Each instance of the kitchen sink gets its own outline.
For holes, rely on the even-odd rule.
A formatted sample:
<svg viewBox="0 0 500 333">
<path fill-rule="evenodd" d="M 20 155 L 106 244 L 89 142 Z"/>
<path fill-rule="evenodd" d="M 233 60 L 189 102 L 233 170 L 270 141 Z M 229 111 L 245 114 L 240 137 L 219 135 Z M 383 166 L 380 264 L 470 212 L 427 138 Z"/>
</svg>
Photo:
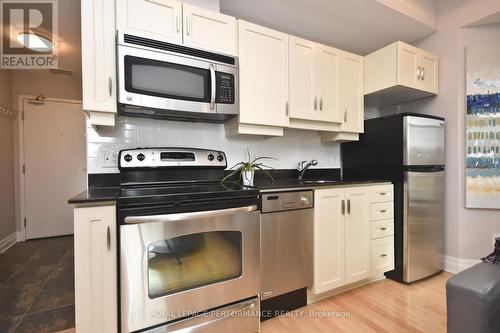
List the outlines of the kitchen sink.
<svg viewBox="0 0 500 333">
<path fill-rule="evenodd" d="M 330 184 L 339 183 L 339 181 L 337 180 L 302 180 L 301 183 L 306 184 Z"/>
</svg>

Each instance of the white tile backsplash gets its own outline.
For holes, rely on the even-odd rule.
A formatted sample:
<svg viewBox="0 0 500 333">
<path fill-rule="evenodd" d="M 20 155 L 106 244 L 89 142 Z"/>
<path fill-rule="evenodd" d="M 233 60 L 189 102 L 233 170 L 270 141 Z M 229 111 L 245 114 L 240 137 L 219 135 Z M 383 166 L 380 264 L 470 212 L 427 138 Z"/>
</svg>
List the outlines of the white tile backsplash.
<svg viewBox="0 0 500 333">
<path fill-rule="evenodd" d="M 142 147 L 191 147 L 221 150 L 226 153 L 229 167 L 244 159 L 247 147 L 253 156 L 271 156 L 277 160 L 266 163 L 277 169 L 287 169 L 296 168 L 298 162 L 304 160 L 317 159 L 319 163 L 316 168 L 340 168 L 340 152 L 338 143 L 322 143 L 318 132 L 286 129 L 283 137 L 268 138 L 248 136 L 242 137 L 225 137 L 224 124 L 215 124 L 180 122 L 129 117 L 118 117 L 116 127 L 93 127 L 87 123 L 87 166 L 89 174 L 100 173 L 117 173 L 118 169 L 114 167 L 105 167 L 104 156 L 106 152 L 117 153 L 120 149 Z"/>
</svg>

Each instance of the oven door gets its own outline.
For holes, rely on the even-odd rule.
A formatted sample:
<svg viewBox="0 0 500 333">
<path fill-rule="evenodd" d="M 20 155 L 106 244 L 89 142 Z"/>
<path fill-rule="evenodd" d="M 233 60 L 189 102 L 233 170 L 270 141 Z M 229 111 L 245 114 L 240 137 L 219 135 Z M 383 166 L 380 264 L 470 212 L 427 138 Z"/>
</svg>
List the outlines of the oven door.
<svg viewBox="0 0 500 333">
<path fill-rule="evenodd" d="M 198 312 L 218 307 L 258 295 L 260 282 L 259 237 L 259 212 L 256 205 L 211 211 L 147 216 L 134 216 L 124 217 L 125 224 L 120 226 L 121 332 L 132 332 L 192 315 Z"/>
</svg>

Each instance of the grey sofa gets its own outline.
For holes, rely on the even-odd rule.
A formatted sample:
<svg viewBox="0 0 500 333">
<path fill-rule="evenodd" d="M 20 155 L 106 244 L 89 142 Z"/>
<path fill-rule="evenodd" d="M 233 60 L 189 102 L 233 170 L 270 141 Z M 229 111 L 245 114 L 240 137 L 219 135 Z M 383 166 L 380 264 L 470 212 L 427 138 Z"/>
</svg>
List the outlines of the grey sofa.
<svg viewBox="0 0 500 333">
<path fill-rule="evenodd" d="M 470 268 L 455 275 L 449 279 L 446 286 L 447 304 L 447 321 L 448 333 L 500 333 L 500 265 L 495 265 L 484 263 L 480 263 Z"/>
</svg>

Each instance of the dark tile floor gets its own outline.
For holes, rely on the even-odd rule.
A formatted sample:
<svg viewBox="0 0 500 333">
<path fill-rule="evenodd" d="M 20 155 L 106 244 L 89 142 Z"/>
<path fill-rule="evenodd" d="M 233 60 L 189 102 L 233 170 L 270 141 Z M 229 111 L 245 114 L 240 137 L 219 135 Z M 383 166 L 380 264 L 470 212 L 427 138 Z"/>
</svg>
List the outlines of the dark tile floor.
<svg viewBox="0 0 500 333">
<path fill-rule="evenodd" d="M 0 256 L 0 333 L 37 333 L 54 332 L 74 327 L 74 268 L 73 237 L 69 236 L 26 241 L 17 243 Z"/>
</svg>

